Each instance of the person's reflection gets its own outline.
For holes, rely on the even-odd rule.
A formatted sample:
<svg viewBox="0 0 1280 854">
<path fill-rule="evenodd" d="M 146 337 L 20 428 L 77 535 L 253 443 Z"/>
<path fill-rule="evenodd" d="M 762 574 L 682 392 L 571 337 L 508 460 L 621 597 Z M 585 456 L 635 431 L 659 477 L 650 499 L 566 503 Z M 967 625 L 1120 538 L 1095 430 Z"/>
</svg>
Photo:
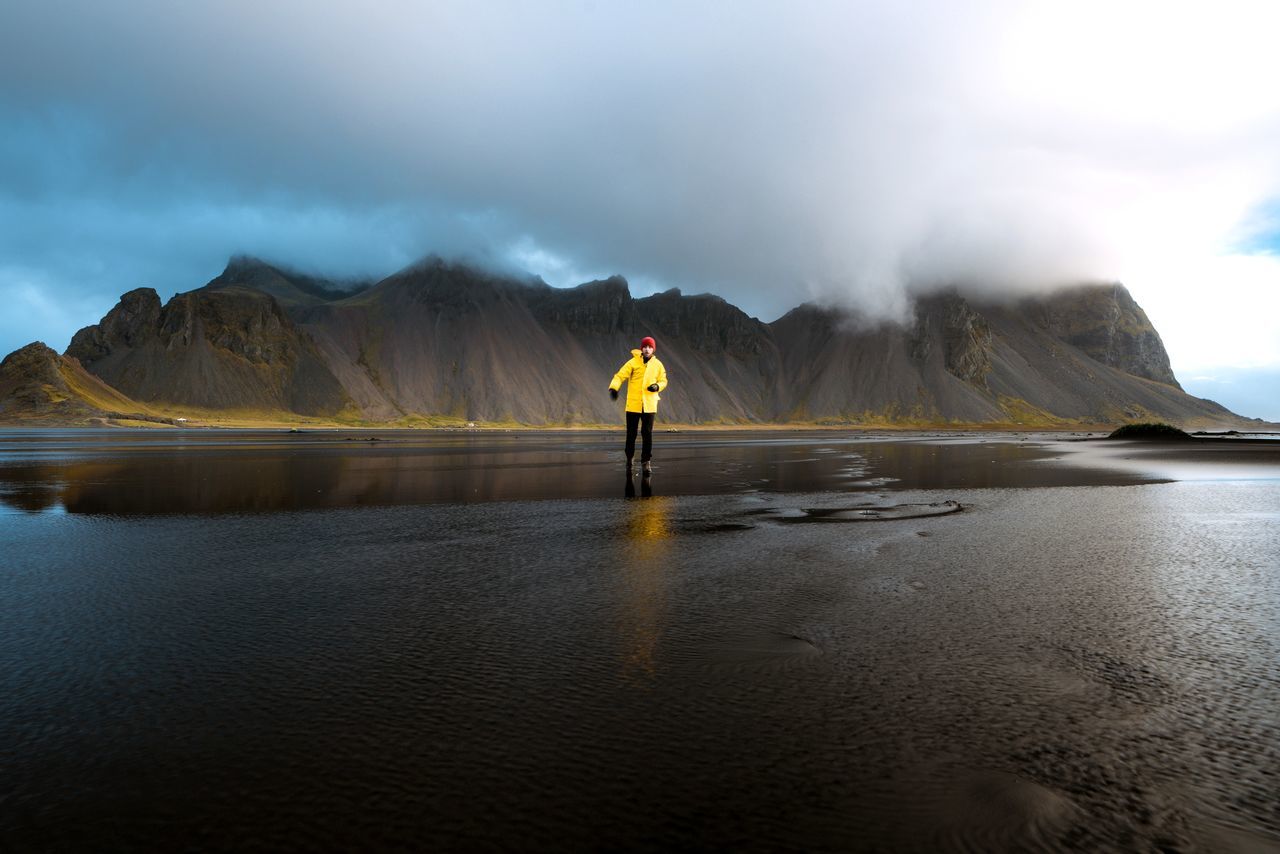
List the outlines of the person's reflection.
<svg viewBox="0 0 1280 854">
<path fill-rule="evenodd" d="M 626 478 L 624 490 L 624 494 L 626 498 L 636 498 L 637 494 L 633 471 L 628 467 L 626 474 Z M 653 496 L 652 483 L 652 478 L 650 473 L 645 473 L 641 475 L 640 490 L 640 497 L 645 498 L 649 498 Z"/>
<path fill-rule="evenodd" d="M 656 675 L 656 651 L 662 625 L 662 614 L 665 595 L 665 560 L 671 534 L 668 522 L 668 506 L 670 499 L 660 497 L 654 500 L 642 502 L 628 507 L 626 527 L 627 549 L 621 568 L 621 579 L 619 629 L 623 655 L 622 672 L 627 681 L 639 687 L 647 687 Z M 652 495 L 648 477 L 641 479 L 641 494 L 645 497 Z M 629 495 L 635 495 L 634 480 L 628 476 Z"/>
</svg>

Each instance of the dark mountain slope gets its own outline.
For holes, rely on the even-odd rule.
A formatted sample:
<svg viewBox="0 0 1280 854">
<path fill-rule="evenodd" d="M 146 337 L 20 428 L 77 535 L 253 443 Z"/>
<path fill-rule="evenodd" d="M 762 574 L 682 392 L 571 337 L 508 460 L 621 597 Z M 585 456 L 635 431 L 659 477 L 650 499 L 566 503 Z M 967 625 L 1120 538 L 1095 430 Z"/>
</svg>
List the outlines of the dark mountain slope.
<svg viewBox="0 0 1280 854">
<path fill-rule="evenodd" d="M 677 386 L 673 387 L 674 409 L 690 421 L 740 420 L 772 420 L 781 406 L 783 385 L 779 383 L 781 356 L 768 327 L 719 297 L 707 294 L 684 297 L 677 288 L 635 301 L 638 325 L 654 332 L 662 343 L 660 356 Z M 621 343 L 629 350 L 638 338 L 637 329 Z"/>
<path fill-rule="evenodd" d="M 1069 288 L 1045 297 L 1022 301 L 1019 312 L 1055 337 L 1075 347 L 1098 362 L 1128 374 L 1181 388 L 1172 372 L 1168 356 L 1160 337 L 1145 313 L 1122 285 L 1112 284 Z"/>
<path fill-rule="evenodd" d="M 303 336 L 273 296 L 253 288 L 221 284 L 174 296 L 163 308 L 155 290 L 143 288 L 126 293 L 100 324 L 82 329 L 73 338 L 67 353 L 95 375 L 128 396 L 144 402 L 160 402 L 212 409 L 239 409 L 319 415 L 334 415 L 348 405 L 348 398 L 310 340 Z"/>
<path fill-rule="evenodd" d="M 655 335 L 671 381 L 662 403 L 663 421 L 692 423 L 829 420 L 868 423 L 1092 423 L 1154 418 L 1192 425 L 1235 425 L 1243 421 L 1216 404 L 1187 396 L 1176 384 L 1159 336 L 1129 294 L 1119 285 L 1086 286 L 1012 304 L 981 302 L 951 292 L 921 298 L 910 325 L 870 324 L 832 309 L 804 305 L 766 325 L 714 295 L 683 296 L 677 289 L 635 300 L 620 276 L 558 290 L 533 277 L 514 278 L 431 257 L 355 293 L 239 256 L 210 284 L 161 304 L 155 292 L 144 288 L 126 294 L 101 323 L 78 332 L 67 352 L 89 372 L 133 399 L 175 405 L 349 418 L 380 422 L 438 416 L 479 421 L 549 424 L 617 422 L 622 408 L 607 396 L 608 381 L 643 335 Z"/>
<path fill-rule="evenodd" d="M 1094 288 L 1077 288 L 1039 300 L 1027 300 L 1014 306 L 984 305 L 979 308 L 993 332 L 992 369 L 987 382 L 998 397 L 1016 399 L 1063 418 L 1107 422 L 1150 418 L 1200 424 L 1236 417 L 1220 405 L 1185 394 L 1177 384 L 1157 332 L 1122 287 L 1107 285 Z M 1132 306 L 1125 314 L 1126 326 L 1091 323 L 1090 318 L 1098 307 L 1116 304 Z"/>
<path fill-rule="evenodd" d="M 866 325 L 862 320 L 832 310 L 803 305 L 770 325 L 783 357 L 783 375 L 791 382 L 790 408 L 782 413 L 785 418 L 899 421 L 946 421 L 982 422 L 1000 420 L 1006 417 L 985 385 L 990 335 L 981 319 L 957 298 L 932 298 L 918 304 L 916 323 L 909 329 L 889 324 Z"/>
<path fill-rule="evenodd" d="M 661 341 L 661 356 L 671 375 L 680 377 L 682 394 L 663 403 L 664 417 L 678 421 L 761 420 L 771 411 L 765 357 L 774 352 L 766 327 L 715 296 L 683 298 L 676 292 L 634 301 L 624 280 L 616 277 L 568 290 L 554 289 L 535 279 L 521 281 L 431 259 L 381 282 L 364 294 L 296 314 L 358 406 L 371 418 L 393 418 L 413 413 L 444 414 L 474 420 L 575 423 L 616 421 L 617 407 L 607 396 L 608 381 L 641 336 L 651 333 Z"/>
<path fill-rule="evenodd" d="M 916 320 L 910 331 L 891 324 L 859 329 L 857 319 L 808 305 L 797 309 L 770 325 L 780 350 L 785 354 L 782 374 L 795 385 L 795 408 L 783 414 L 788 418 L 1048 423 L 1055 421 L 1111 422 L 1153 417 L 1198 424 L 1225 423 L 1238 417 L 1217 404 L 1186 395 L 1174 382 L 1162 382 L 1125 372 L 1122 366 L 1174 379 L 1158 335 L 1122 287 L 1107 285 L 1075 288 L 1044 299 L 1026 300 L 1016 304 L 972 303 L 954 293 L 922 298 L 916 305 Z M 1074 320 L 1073 305 L 1079 304 L 1081 320 Z M 1120 305 L 1119 315 L 1107 308 Z"/>
<path fill-rule="evenodd" d="M 306 312 L 298 317 L 358 406 L 372 418 L 392 418 L 410 414 L 443 414 L 467 419 L 537 423 L 553 420 L 594 420 L 580 382 L 591 341 L 564 334 L 562 325 L 540 323 L 531 304 L 552 289 L 543 284 L 503 278 L 433 259 L 381 281 L 367 293 Z"/>
</svg>

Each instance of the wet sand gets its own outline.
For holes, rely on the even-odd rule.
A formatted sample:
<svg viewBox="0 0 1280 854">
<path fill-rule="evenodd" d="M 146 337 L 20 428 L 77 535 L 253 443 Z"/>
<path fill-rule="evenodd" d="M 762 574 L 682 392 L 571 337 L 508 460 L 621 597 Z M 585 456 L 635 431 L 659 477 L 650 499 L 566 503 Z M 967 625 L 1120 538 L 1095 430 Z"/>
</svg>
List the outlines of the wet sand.
<svg viewBox="0 0 1280 854">
<path fill-rule="evenodd" d="M 34 512 L 54 508 L 73 513 L 112 514 L 283 512 L 322 508 L 435 503 L 613 497 L 624 495 L 622 437 L 619 432 L 431 433 L 420 431 L 173 431 L 169 432 L 105 430 L 15 431 L 0 431 L 0 503 Z M 871 489 L 1020 488 L 1135 484 L 1200 477 L 1271 478 L 1280 462 L 1280 442 L 1225 440 L 1181 444 L 1086 441 L 1072 434 L 865 434 L 847 431 L 778 433 L 726 432 L 658 435 L 655 465 L 661 496 L 831 491 L 856 494 Z"/>
<path fill-rule="evenodd" d="M 1175 441 L 1089 440 L 1074 447 L 1066 446 L 1063 461 L 1071 465 L 1134 473 L 1171 480 L 1263 480 L 1277 477 L 1275 469 L 1280 451 L 1280 439 L 1218 439 Z"/>
<path fill-rule="evenodd" d="M 343 492 L 338 504 L 288 506 L 298 481 L 253 499 L 227 487 L 185 488 L 175 476 L 141 498 L 120 495 L 156 469 L 131 465 L 171 451 L 7 450 L 0 436 L 0 531 L 7 554 L 0 595 L 12 604 L 0 642 L 0 848 L 418 848 L 856 850 L 1280 850 L 1280 569 L 1280 467 L 1272 447 L 1233 449 L 1225 460 L 1170 448 L 1018 437 L 778 438 L 763 446 L 724 436 L 682 449 L 662 436 L 655 475 L 627 480 L 608 436 L 599 445 L 518 452 L 505 446 L 463 482 L 485 500 L 443 500 L 416 476 L 424 451 L 349 457 L 334 475 L 329 452 L 300 452 L 321 474 L 274 446 L 213 450 L 212 469 L 247 453 L 263 467 Z M 555 481 L 497 474 L 534 468 L 545 452 L 605 458 L 584 477 Z M 665 492 L 682 466 L 709 477 L 704 494 Z M 364 483 L 371 506 L 357 505 L 347 478 L 372 468 Z M 274 482 L 253 475 L 238 482 L 243 494 Z M 510 496 L 538 483 L 537 499 Z"/>
</svg>

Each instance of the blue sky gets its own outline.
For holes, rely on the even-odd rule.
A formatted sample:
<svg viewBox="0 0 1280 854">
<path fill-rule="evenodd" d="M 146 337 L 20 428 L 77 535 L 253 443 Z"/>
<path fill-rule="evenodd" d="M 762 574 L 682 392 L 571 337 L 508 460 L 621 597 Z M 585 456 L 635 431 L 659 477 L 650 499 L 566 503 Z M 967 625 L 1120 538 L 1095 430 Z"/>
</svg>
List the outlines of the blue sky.
<svg viewBox="0 0 1280 854">
<path fill-rule="evenodd" d="M 671 286 L 719 293 L 765 321 L 810 298 L 841 303 L 886 319 L 906 316 L 911 295 L 956 282 L 987 292 L 1023 293 L 1077 280 L 1122 280 L 1153 317 L 1185 386 L 1251 415 L 1279 419 L 1280 384 L 1280 226 L 1280 59 L 1270 39 L 1280 28 L 1280 9 L 1269 3 L 870 2 L 649 4 L 587 2 L 199 4 L 6 0 L 0 17 L 0 353 L 39 338 L 62 350 L 75 330 L 98 320 L 129 288 L 154 286 L 164 297 L 208 282 L 234 253 L 252 253 L 314 274 L 381 276 L 433 251 L 528 270 L 560 286 L 621 272 L 639 294 Z M 1273 388 L 1268 398 L 1231 390 Z"/>
</svg>

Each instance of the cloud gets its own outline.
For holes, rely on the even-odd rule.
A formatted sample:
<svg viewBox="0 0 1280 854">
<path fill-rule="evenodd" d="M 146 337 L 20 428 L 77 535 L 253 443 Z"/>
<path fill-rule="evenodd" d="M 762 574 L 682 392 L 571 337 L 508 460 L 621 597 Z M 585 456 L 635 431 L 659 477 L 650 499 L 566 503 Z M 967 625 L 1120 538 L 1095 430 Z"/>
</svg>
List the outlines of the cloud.
<svg viewBox="0 0 1280 854">
<path fill-rule="evenodd" d="M 13 128 L 0 167 L 0 226 L 34 222 L 0 248 L 27 266 L 71 277 L 75 270 L 59 260 L 63 245 L 115 272 L 114 291 L 136 286 L 126 276 L 212 276 L 230 253 L 249 250 L 321 272 L 378 272 L 432 250 L 527 264 L 554 283 L 617 272 L 642 282 L 720 293 L 767 321 L 806 298 L 845 302 L 872 316 L 903 316 L 911 293 L 956 283 L 990 291 L 1024 290 L 1070 280 L 1131 278 L 1144 305 L 1167 289 L 1156 272 L 1214 255 L 1279 193 L 1280 57 L 1269 42 L 1279 17 L 1272 4 L 975 2 L 653 3 L 570 2 L 457 4 L 381 3 L 100 3 L 10 0 L 0 16 L 0 119 Z"/>
<path fill-rule="evenodd" d="M 50 281 L 42 272 L 0 265 L 0 303 L 6 307 L 0 315 L 0 340 L 14 342 L 3 351 L 6 355 L 21 346 L 39 340 L 56 349 L 64 349 L 70 338 L 78 329 L 97 322 L 101 316 L 99 301 L 92 295 L 63 293 L 50 287 Z"/>
<path fill-rule="evenodd" d="M 1211 377 L 1195 376 L 1183 381 L 1183 387 L 1192 395 L 1214 400 L 1236 413 L 1274 423 L 1280 423 L 1280 367 L 1224 369 L 1220 375 Z"/>
</svg>

